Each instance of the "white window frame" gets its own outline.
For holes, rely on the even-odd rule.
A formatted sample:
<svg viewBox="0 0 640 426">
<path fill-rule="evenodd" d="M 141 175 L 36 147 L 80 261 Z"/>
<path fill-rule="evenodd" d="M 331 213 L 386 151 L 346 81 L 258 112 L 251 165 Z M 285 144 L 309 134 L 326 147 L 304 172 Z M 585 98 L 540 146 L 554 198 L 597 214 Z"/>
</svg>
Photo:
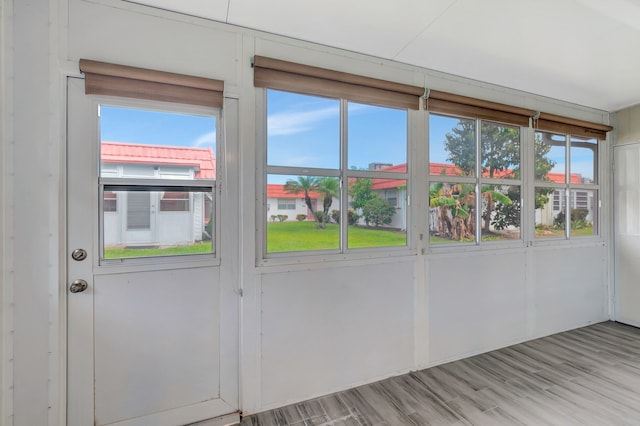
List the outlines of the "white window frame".
<svg viewBox="0 0 640 426">
<path fill-rule="evenodd" d="M 434 183 L 452 183 L 471 184 L 475 185 L 475 229 L 474 242 L 452 242 L 437 244 L 430 243 L 430 215 L 429 202 L 427 202 L 427 210 L 425 214 L 427 218 L 426 239 L 428 247 L 435 252 L 494 249 L 499 248 L 524 247 L 527 240 L 525 233 L 527 204 L 525 195 L 526 175 L 529 166 L 526 160 L 527 156 L 525 148 L 526 135 L 529 128 L 512 124 L 499 122 L 495 120 L 487 120 L 459 115 L 439 113 L 430 113 L 426 116 L 428 121 L 432 115 L 458 119 L 471 120 L 475 121 L 475 163 L 474 176 L 438 176 L 430 174 L 430 166 L 427 166 L 426 174 L 427 178 L 427 200 L 429 196 L 429 190 Z M 482 240 L 482 196 L 477 196 L 484 185 L 504 185 L 520 187 L 520 238 L 516 240 Z M 520 144 L 520 179 L 484 178 L 481 172 L 482 165 L 481 136 L 482 122 L 519 128 Z M 429 150 L 427 148 L 427 164 L 430 165 Z M 430 145 L 429 134 L 427 134 L 428 145 Z"/>
<path fill-rule="evenodd" d="M 347 105 L 350 101 L 346 99 L 337 99 L 340 103 L 340 169 L 318 169 L 302 167 L 268 166 L 267 161 L 267 93 L 270 89 L 256 89 L 256 102 L 259 112 L 256 122 L 257 139 L 261 142 L 259 146 L 256 168 L 258 172 L 256 184 L 262 200 L 256 207 L 256 228 L 259 232 L 256 237 L 256 256 L 258 265 L 279 264 L 325 261 L 327 258 L 335 260 L 413 255 L 416 251 L 411 230 L 415 228 L 412 221 L 413 216 L 410 201 L 413 188 L 410 175 L 414 167 L 414 161 L 410 151 L 413 147 L 412 136 L 417 126 L 416 117 L 410 110 L 406 110 L 407 124 L 406 143 L 407 173 L 360 170 L 350 170 L 347 163 L 348 139 L 347 131 L 348 113 Z M 316 250 L 267 253 L 267 220 L 260 220 L 266 217 L 270 207 L 267 198 L 267 177 L 271 174 L 302 176 L 335 177 L 340 179 L 340 248 L 336 250 Z M 347 248 L 347 226 L 343 226 L 348 220 L 348 185 L 343 184 L 351 178 L 387 179 L 391 176 L 396 179 L 405 181 L 407 194 L 406 219 L 406 246 L 384 246 L 361 248 Z M 385 107 L 392 109 L 399 108 Z M 323 96 L 309 95 L 319 97 Z"/>
<path fill-rule="evenodd" d="M 532 219 L 530 226 L 533 230 L 533 234 L 532 239 L 536 245 L 544 245 L 550 243 L 568 242 L 602 240 L 602 196 L 601 192 L 603 176 L 601 170 L 603 151 L 602 146 L 604 141 L 593 138 L 596 142 L 594 152 L 594 183 L 571 183 L 571 176 L 572 172 L 571 163 L 571 145 L 572 137 L 579 139 L 588 139 L 583 137 L 574 136 L 569 133 L 562 133 L 539 130 L 534 130 L 534 136 L 536 132 L 565 137 L 565 183 L 559 183 L 536 181 L 533 182 L 534 189 L 532 193 L 535 197 L 535 189 L 540 188 L 553 188 L 564 193 L 564 202 L 562 201 L 563 197 L 560 198 L 560 211 L 565 208 L 565 228 L 563 237 L 557 237 L 535 238 L 535 219 Z M 571 236 L 570 217 L 570 212 L 574 205 L 574 201 L 571 196 L 571 190 L 578 191 L 595 191 L 594 210 L 595 218 L 593 221 L 593 225 L 596 231 L 593 235 L 583 236 Z M 556 211 L 553 206 L 553 197 L 550 201 L 553 211 Z M 532 207 L 535 211 L 535 202 L 533 201 Z M 535 154 L 531 159 L 535 162 Z"/>
<path fill-rule="evenodd" d="M 216 179 L 191 179 L 183 177 L 176 179 L 156 179 L 157 172 L 147 178 L 123 176 L 123 168 L 118 165 L 118 177 L 98 177 L 98 247 L 99 257 L 98 266 L 106 268 L 118 268 L 122 266 L 146 265 L 153 266 L 187 262 L 193 263 L 203 259 L 208 266 L 214 260 L 213 266 L 219 266 L 221 239 L 214 236 L 212 243 L 212 252 L 192 254 L 104 259 L 104 225 L 103 214 L 104 192 L 116 187 L 126 188 L 127 186 L 141 188 L 159 192 L 169 189 L 209 192 L 213 195 L 213 207 L 214 235 L 219 237 L 221 228 L 220 219 L 221 206 L 219 201 L 221 190 L 219 181 L 224 172 L 224 154 L 218 142 L 214 154 L 216 165 Z M 96 152 L 98 156 L 96 161 L 100 162 L 100 108 L 104 106 L 162 112 L 179 114 L 200 115 L 214 118 L 216 125 L 216 141 L 223 140 L 222 110 L 218 108 L 144 100 L 123 97 L 95 96 L 94 103 L 97 112 L 96 131 Z M 100 176 L 100 164 L 97 172 Z"/>
</svg>

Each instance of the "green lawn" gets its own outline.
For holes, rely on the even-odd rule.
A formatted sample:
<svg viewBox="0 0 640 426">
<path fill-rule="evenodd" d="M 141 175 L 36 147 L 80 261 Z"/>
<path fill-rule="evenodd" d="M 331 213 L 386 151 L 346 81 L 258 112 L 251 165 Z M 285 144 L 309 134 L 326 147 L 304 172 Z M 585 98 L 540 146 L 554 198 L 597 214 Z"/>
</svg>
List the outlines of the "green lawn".
<svg viewBox="0 0 640 426">
<path fill-rule="evenodd" d="M 267 224 L 267 250 L 270 253 L 280 252 L 334 249 L 339 249 L 339 224 L 327 224 L 325 229 L 317 229 L 315 222 L 291 222 L 272 222 Z M 389 246 L 406 246 L 406 233 L 393 230 L 384 230 L 350 226 L 348 230 L 348 248 L 355 248 Z"/>
<path fill-rule="evenodd" d="M 150 257 L 157 256 L 178 255 L 189 254 L 212 253 L 212 246 L 211 241 L 206 241 L 208 242 L 197 243 L 190 245 L 175 246 L 159 248 L 133 248 L 111 247 L 105 247 L 104 254 L 105 259 L 113 259 L 139 257 Z"/>
</svg>

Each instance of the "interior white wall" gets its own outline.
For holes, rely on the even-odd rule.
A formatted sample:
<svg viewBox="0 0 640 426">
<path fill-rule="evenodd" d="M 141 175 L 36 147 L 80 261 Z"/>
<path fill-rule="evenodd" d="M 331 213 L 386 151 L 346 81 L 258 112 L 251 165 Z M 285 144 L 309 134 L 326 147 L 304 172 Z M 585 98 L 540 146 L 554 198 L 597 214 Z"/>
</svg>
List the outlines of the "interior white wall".
<svg viewBox="0 0 640 426">
<path fill-rule="evenodd" d="M 59 157 L 65 140 L 64 76 L 78 73 L 77 60 L 87 58 L 225 80 L 227 94 L 239 99 L 238 153 L 230 172 L 239 176 L 238 199 L 228 201 L 238 205 L 242 232 L 239 239 L 240 274 L 235 278 L 243 289 L 240 344 L 241 408 L 247 414 L 419 368 L 606 319 L 608 250 L 602 243 L 563 243 L 517 249 L 447 254 L 422 254 L 419 243 L 413 254 L 393 259 L 323 262 L 311 264 L 268 266 L 256 262 L 255 226 L 256 162 L 256 97 L 249 60 L 254 53 L 445 90 L 598 122 L 607 122 L 607 113 L 404 65 L 113 0 L 51 0 L 47 2 L 10 2 L 15 10 L 9 21 L 13 40 L 2 40 L 3 58 L 7 71 L 2 77 L 9 108 L 3 110 L 3 136 L 3 157 L 2 246 L 15 257 L 3 256 L 3 296 L 3 327 L 16 324 L 3 342 L 4 403 L 3 424 L 28 425 L 63 424 L 64 391 L 64 345 L 64 325 L 50 320 L 64 317 L 65 284 L 59 245 L 65 238 L 60 216 L 65 204 L 58 196 L 65 172 Z M 465 267 L 456 266 L 463 255 Z"/>
<path fill-rule="evenodd" d="M 640 201 L 640 176 L 638 164 L 640 160 L 640 104 L 617 112 L 614 116 L 616 144 L 613 149 L 614 153 L 614 182 L 613 186 L 614 202 L 614 224 L 615 228 L 614 239 L 615 254 L 614 271 L 614 318 L 618 321 L 633 325 L 640 326 L 640 286 L 638 286 L 638 277 L 640 277 L 640 266 L 637 260 L 640 253 L 640 216 L 638 210 L 638 205 Z"/>
</svg>

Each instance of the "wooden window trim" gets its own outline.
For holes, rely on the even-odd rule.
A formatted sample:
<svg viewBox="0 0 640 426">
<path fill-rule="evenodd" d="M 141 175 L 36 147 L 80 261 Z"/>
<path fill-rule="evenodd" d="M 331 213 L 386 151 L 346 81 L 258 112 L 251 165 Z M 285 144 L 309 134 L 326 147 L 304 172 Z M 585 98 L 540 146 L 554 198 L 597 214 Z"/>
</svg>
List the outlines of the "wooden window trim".
<svg viewBox="0 0 640 426">
<path fill-rule="evenodd" d="M 108 63 L 84 59 L 80 59 L 80 69 L 85 75 L 85 93 L 112 96 L 125 97 L 219 108 L 223 106 L 224 81 L 198 77 Z"/>
<path fill-rule="evenodd" d="M 425 109 L 431 112 L 447 114 L 494 121 L 526 127 L 529 127 L 529 119 L 535 114 L 534 110 L 527 109 L 489 101 L 434 90 L 430 90 L 428 96 L 425 100 Z"/>
<path fill-rule="evenodd" d="M 533 125 L 534 129 L 565 134 L 569 134 L 577 137 L 594 138 L 600 140 L 606 139 L 606 132 L 613 130 L 612 126 L 585 121 L 556 115 L 547 113 L 540 113 L 539 119 L 533 121 Z"/>
<path fill-rule="evenodd" d="M 253 65 L 254 69 L 254 86 L 272 89 L 347 100 L 380 106 L 419 110 L 420 97 L 424 94 L 424 88 L 362 76 L 259 56 L 255 56 Z"/>
</svg>

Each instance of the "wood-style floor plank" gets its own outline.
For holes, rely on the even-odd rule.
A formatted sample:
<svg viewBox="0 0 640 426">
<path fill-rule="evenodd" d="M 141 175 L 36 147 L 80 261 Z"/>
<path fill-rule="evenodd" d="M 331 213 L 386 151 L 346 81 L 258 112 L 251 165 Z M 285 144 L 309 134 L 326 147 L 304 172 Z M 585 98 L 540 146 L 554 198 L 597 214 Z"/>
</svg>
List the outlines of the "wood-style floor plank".
<svg viewBox="0 0 640 426">
<path fill-rule="evenodd" d="M 532 341 L 348 390 L 309 401 L 261 413 L 243 418 L 241 426 L 363 426 L 440 425 L 444 426 L 543 425 L 555 426 L 594 425 L 640 425 L 640 329 L 612 322 L 605 322 Z"/>
</svg>

